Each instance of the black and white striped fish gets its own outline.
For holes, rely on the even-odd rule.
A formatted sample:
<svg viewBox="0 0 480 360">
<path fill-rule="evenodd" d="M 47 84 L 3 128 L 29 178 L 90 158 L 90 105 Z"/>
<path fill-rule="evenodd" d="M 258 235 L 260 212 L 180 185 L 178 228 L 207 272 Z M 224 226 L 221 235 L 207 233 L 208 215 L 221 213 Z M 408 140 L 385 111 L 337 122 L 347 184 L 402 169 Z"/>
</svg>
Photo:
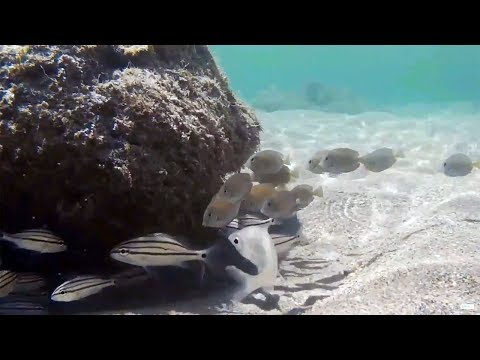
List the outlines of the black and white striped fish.
<svg viewBox="0 0 480 360">
<path fill-rule="evenodd" d="M 91 275 L 93 276 L 83 275 L 63 283 L 54 290 L 51 296 L 51 300 L 58 302 L 70 302 L 80 300 L 100 292 L 104 289 L 116 285 L 116 281 L 113 279 L 107 279 L 102 277 Z"/>
<path fill-rule="evenodd" d="M 0 240 L 3 240 L 13 244 L 19 248 L 42 253 L 56 253 L 66 251 L 67 247 L 64 241 L 50 231 L 45 229 L 30 229 L 14 234 L 0 233 Z"/>
<path fill-rule="evenodd" d="M 47 315 L 48 311 L 43 305 L 27 301 L 16 300 L 10 301 L 11 300 L 0 303 L 0 315 Z"/>
<path fill-rule="evenodd" d="M 279 221 L 268 217 L 262 214 L 257 214 L 250 213 L 239 216 L 233 220 L 224 228 L 220 229 L 220 233 L 225 236 L 228 237 L 231 233 L 247 227 L 268 225 L 269 226 L 274 225 L 279 223 Z"/>
<path fill-rule="evenodd" d="M 15 286 L 17 279 L 17 274 L 11 271 L 7 270 L 0 270 L 0 298 L 6 296 L 12 292 Z"/>
<path fill-rule="evenodd" d="M 41 276 L 34 273 L 18 273 L 18 278 L 14 290 L 15 293 L 29 293 L 46 287 L 46 280 Z"/>
</svg>

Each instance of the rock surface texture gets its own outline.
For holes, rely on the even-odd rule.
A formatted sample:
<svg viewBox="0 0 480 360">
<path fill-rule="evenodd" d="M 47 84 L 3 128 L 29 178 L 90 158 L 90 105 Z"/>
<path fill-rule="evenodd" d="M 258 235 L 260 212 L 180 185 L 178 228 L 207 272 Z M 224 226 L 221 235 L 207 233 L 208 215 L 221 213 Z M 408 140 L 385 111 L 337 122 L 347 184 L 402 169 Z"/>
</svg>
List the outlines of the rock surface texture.
<svg viewBox="0 0 480 360">
<path fill-rule="evenodd" d="M 154 231 L 197 236 L 198 240 L 209 234 L 201 226 L 203 212 L 211 197 L 221 185 L 223 176 L 238 169 L 258 147 L 260 126 L 253 112 L 237 100 L 229 88 L 226 77 L 220 72 L 206 46 L 186 45 L 122 46 L 0 46 L 0 205 L 1 209 L 0 228 L 8 232 L 45 225 L 65 238 L 71 247 L 107 248 L 130 237 Z"/>
</svg>

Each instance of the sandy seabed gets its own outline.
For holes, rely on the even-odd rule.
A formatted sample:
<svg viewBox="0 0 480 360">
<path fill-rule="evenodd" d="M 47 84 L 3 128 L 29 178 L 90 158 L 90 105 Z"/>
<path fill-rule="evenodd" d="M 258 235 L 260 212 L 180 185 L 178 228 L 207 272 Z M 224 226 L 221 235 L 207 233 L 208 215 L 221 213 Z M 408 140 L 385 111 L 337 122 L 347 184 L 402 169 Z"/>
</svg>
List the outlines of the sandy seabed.
<svg viewBox="0 0 480 360">
<path fill-rule="evenodd" d="M 129 314 L 480 314 L 480 169 L 465 177 L 449 178 L 440 171 L 444 159 L 455 152 L 463 152 L 475 160 L 480 160 L 478 141 L 480 116 L 474 113 L 438 112 L 417 117 L 406 115 L 398 116 L 388 113 L 365 113 L 356 116 L 297 110 L 259 114 L 263 128 L 262 149 L 274 149 L 290 154 L 293 165 L 303 166 L 311 154 L 322 148 L 349 147 L 363 154 L 384 146 L 404 151 L 405 155 L 390 169 L 381 173 L 370 173 L 361 167 L 354 172 L 335 177 L 313 174 L 301 169 L 297 182 L 323 186 L 324 198 L 318 198 L 298 215 L 303 227 L 304 241 L 293 249 L 280 264 L 281 274 L 271 295 L 255 294 L 241 304 L 222 303 L 214 295 L 193 300 L 177 302 L 147 309 L 121 312 Z"/>
</svg>

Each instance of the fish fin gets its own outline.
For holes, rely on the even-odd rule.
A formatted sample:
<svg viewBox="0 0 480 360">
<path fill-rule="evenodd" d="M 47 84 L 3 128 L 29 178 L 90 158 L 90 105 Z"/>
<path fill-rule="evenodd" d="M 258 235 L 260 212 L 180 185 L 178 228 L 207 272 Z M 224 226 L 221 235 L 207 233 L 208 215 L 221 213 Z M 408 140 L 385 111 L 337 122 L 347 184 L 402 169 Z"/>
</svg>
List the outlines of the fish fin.
<svg viewBox="0 0 480 360">
<path fill-rule="evenodd" d="M 262 287 L 262 290 L 268 293 L 270 293 L 274 291 L 274 287 L 273 285 L 270 285 Z"/>
<path fill-rule="evenodd" d="M 287 154 L 286 159 L 285 157 L 284 164 L 287 165 L 291 165 L 290 154 Z"/>
<path fill-rule="evenodd" d="M 313 195 L 319 197 L 323 197 L 323 189 L 321 185 L 319 185 L 315 190 L 314 188 Z"/>
<path fill-rule="evenodd" d="M 290 174 L 291 178 L 296 179 L 300 178 L 300 170 L 298 166 L 297 166 L 292 169 L 291 168 Z"/>
<path fill-rule="evenodd" d="M 480 169 L 480 161 L 477 161 L 473 163 L 473 166 L 479 169 Z"/>
</svg>

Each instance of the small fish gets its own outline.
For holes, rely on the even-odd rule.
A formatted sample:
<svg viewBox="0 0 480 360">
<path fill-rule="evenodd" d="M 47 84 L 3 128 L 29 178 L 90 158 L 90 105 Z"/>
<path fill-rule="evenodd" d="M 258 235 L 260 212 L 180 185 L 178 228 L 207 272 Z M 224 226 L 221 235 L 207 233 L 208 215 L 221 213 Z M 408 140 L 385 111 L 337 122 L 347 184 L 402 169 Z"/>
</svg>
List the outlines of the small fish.
<svg viewBox="0 0 480 360">
<path fill-rule="evenodd" d="M 393 150 L 389 148 L 381 148 L 359 158 L 359 162 L 363 164 L 367 170 L 374 172 L 381 172 L 388 169 L 394 165 L 397 159 Z"/>
<path fill-rule="evenodd" d="M 294 194 L 290 191 L 278 191 L 271 197 L 265 202 L 261 209 L 261 213 L 269 217 L 276 219 L 286 219 L 290 218 L 295 215 L 300 208 L 299 202 Z"/>
<path fill-rule="evenodd" d="M 274 184 L 265 183 L 263 184 L 258 184 L 253 186 L 250 192 L 247 196 L 243 201 L 240 209 L 244 212 L 251 213 L 259 212 L 263 205 L 266 200 L 274 195 L 276 191 Z"/>
<path fill-rule="evenodd" d="M 228 238 L 229 242 L 233 245 L 240 255 L 255 265 L 258 270 L 258 275 L 250 275 L 233 266 L 227 266 L 225 269 L 230 276 L 239 283 L 240 287 L 233 296 L 233 300 L 241 301 L 247 296 L 258 289 L 262 288 L 267 291 L 271 291 L 278 275 L 278 256 L 271 238 L 268 232 L 269 225 L 265 223 L 265 226 L 260 226 L 248 227 L 231 234 Z"/>
<path fill-rule="evenodd" d="M 225 182 L 220 189 L 218 193 L 218 198 L 227 200 L 233 203 L 243 200 L 248 194 L 253 186 L 252 181 L 250 174 L 244 173 L 236 173 L 228 178 Z"/>
<path fill-rule="evenodd" d="M 346 148 L 338 148 L 329 151 L 325 155 L 321 160 L 320 163 L 321 168 L 326 172 L 333 174 L 339 174 L 351 172 L 355 170 L 360 166 L 359 157 L 359 153 L 354 150 Z"/>
<path fill-rule="evenodd" d="M 295 196 L 297 200 L 297 204 L 299 205 L 299 209 L 302 209 L 306 207 L 314 200 L 314 196 L 323 197 L 323 189 L 320 185 L 314 190 L 312 186 L 304 184 L 302 185 L 298 185 L 293 188 L 290 192 Z"/>
<path fill-rule="evenodd" d="M 264 183 L 270 183 L 276 186 L 289 183 L 291 179 L 291 174 L 289 166 L 283 165 L 280 170 L 276 173 L 270 174 L 258 174 L 254 173 L 253 179 L 255 182 Z"/>
<path fill-rule="evenodd" d="M 19 233 L 12 234 L 2 233 L 0 235 L 0 239 L 15 244 L 18 248 L 43 253 L 58 253 L 67 250 L 67 246 L 63 240 L 48 230 L 42 229 L 33 229 L 29 230 L 26 230 Z"/>
<path fill-rule="evenodd" d="M 11 271 L 7 270 L 0 270 L 0 298 L 9 295 L 13 290 L 15 286 L 17 279 L 17 274 Z"/>
<path fill-rule="evenodd" d="M 285 256 L 290 250 L 294 245 L 300 241 L 300 234 L 296 234 L 290 235 L 291 234 L 274 233 L 270 233 L 273 242 L 279 258 Z"/>
<path fill-rule="evenodd" d="M 18 273 L 18 278 L 14 290 L 15 293 L 27 293 L 35 291 L 46 287 L 46 280 L 41 276 L 34 273 Z"/>
<path fill-rule="evenodd" d="M 97 276 L 79 276 L 63 283 L 54 290 L 51 296 L 51 300 L 58 302 L 70 302 L 80 300 L 100 292 L 104 289 L 116 285 L 116 281 L 112 279 L 108 279 Z"/>
<path fill-rule="evenodd" d="M 191 261 L 200 261 L 207 264 L 207 258 L 209 253 L 213 247 L 201 250 L 194 250 L 188 247 L 182 242 L 178 241 L 183 237 L 174 237 L 170 235 L 162 233 L 157 233 L 129 240 L 122 243 L 113 248 L 110 253 L 111 258 L 120 262 L 143 267 L 166 266 L 175 266 L 184 268 L 188 268 L 187 263 Z"/>
<path fill-rule="evenodd" d="M 443 168 L 444 174 L 450 177 L 466 176 L 472 171 L 474 167 L 480 168 L 480 162 L 473 163 L 471 159 L 465 154 L 458 153 L 452 155 L 443 162 Z"/>
<path fill-rule="evenodd" d="M 235 202 L 233 203 L 227 200 L 219 198 L 215 196 L 207 207 L 204 213 L 202 224 L 205 227 L 209 227 L 220 228 L 225 226 L 229 224 L 237 215 L 240 209 L 241 201 Z"/>
<path fill-rule="evenodd" d="M 0 304 L 0 315 L 47 315 L 48 311 L 43 305 L 27 301 L 19 300 L 14 301 L 6 301 Z"/>
<path fill-rule="evenodd" d="M 326 171 L 320 166 L 321 162 L 327 155 L 329 151 L 330 150 L 318 150 L 308 161 L 307 168 L 310 172 L 318 174 L 322 174 Z"/>
<path fill-rule="evenodd" d="M 264 150 L 254 154 L 247 162 L 247 166 L 256 174 L 260 175 L 265 174 L 274 174 L 280 171 L 280 170 L 285 163 L 285 160 L 283 154 L 277 151 L 271 150 Z"/>
</svg>

